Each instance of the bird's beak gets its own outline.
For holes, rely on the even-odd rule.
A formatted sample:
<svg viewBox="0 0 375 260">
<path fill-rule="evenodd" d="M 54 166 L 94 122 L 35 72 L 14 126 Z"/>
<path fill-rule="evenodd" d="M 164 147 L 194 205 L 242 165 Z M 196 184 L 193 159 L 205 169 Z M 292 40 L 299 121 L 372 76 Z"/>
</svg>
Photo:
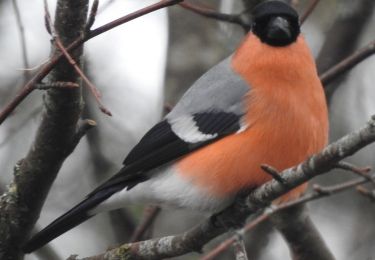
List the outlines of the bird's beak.
<svg viewBox="0 0 375 260">
<path fill-rule="evenodd" d="M 268 26 L 267 35 L 268 38 L 274 40 L 290 40 L 292 36 L 291 27 L 291 26 L 288 20 L 282 17 L 278 16 L 270 20 L 267 26 Z"/>
</svg>

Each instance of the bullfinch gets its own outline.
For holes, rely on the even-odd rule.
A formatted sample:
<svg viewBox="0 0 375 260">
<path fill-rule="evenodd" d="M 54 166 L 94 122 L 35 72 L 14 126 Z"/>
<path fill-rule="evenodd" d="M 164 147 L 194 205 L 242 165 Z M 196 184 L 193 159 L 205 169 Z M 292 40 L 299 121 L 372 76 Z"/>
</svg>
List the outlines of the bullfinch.
<svg viewBox="0 0 375 260">
<path fill-rule="evenodd" d="M 328 128 L 327 106 L 324 93 L 312 55 L 300 31 L 298 14 L 291 6 L 279 1 L 265 1 L 254 8 L 252 29 L 235 52 L 207 72 L 193 84 L 176 105 L 161 121 L 149 130 L 127 156 L 120 171 L 86 196 L 84 200 L 54 221 L 28 241 L 23 247 L 25 254 L 34 251 L 60 235 L 99 213 L 123 207 L 130 204 L 142 203 L 190 209 L 210 213 L 216 213 L 229 206 L 240 192 L 258 187 L 272 178 L 259 167 L 263 164 L 271 165 L 280 171 L 295 165 L 322 149 L 327 144 Z M 281 201 L 296 198 L 304 191 L 305 185 L 296 188 L 280 198 Z"/>
</svg>

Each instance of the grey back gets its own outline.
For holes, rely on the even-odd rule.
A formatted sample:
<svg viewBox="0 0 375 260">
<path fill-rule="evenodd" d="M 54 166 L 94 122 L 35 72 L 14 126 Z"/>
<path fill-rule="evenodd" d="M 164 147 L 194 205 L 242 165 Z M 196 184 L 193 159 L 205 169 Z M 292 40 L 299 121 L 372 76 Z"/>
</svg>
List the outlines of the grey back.
<svg viewBox="0 0 375 260">
<path fill-rule="evenodd" d="M 232 70 L 230 62 L 231 62 L 232 55 L 215 66 L 198 79 L 182 97 L 175 107 L 173 109 L 165 118 L 170 119 L 185 115 L 189 115 L 201 112 L 216 111 L 230 112 L 239 115 L 245 114 L 244 99 L 245 94 L 250 90 L 250 86 L 235 72 Z"/>
</svg>

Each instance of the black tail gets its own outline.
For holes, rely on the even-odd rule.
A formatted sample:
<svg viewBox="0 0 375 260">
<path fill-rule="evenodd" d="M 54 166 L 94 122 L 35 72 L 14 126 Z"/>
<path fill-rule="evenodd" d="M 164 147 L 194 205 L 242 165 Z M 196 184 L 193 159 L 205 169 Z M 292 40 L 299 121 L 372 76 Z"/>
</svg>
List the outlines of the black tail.
<svg viewBox="0 0 375 260">
<path fill-rule="evenodd" d="M 50 224 L 45 228 L 34 236 L 26 243 L 22 247 L 24 253 L 30 253 L 38 249 L 57 237 L 69 230 L 77 226 L 93 216 L 89 212 L 97 206 L 115 193 L 125 188 L 130 189 L 135 186 L 135 185 L 148 179 L 148 177 L 140 173 L 135 175 L 127 174 L 135 170 L 133 168 L 124 166 L 119 172 L 88 195 L 85 200 L 84 200 Z"/>
<path fill-rule="evenodd" d="M 55 220 L 41 231 L 35 235 L 23 246 L 22 250 L 23 248 L 24 253 L 30 253 L 38 249 L 46 244 L 50 241 L 69 230 L 80 224 L 91 217 L 87 211 L 93 207 L 88 207 L 91 203 L 86 199 L 60 217 Z"/>
<path fill-rule="evenodd" d="M 94 208 L 113 194 L 122 189 L 123 188 L 118 186 L 105 190 L 99 191 L 94 194 L 91 194 L 84 200 L 67 212 L 55 220 L 45 228 L 30 239 L 22 248 L 24 253 L 30 253 L 38 249 L 46 244 L 50 241 L 71 229 L 82 223 L 93 216 L 89 214 L 89 211 Z"/>
</svg>

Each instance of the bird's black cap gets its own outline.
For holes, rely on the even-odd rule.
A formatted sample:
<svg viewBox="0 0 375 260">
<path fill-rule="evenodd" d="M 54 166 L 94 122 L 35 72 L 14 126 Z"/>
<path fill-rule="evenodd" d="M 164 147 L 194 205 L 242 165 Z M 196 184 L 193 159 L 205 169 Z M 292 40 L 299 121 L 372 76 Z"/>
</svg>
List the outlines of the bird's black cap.
<svg viewBox="0 0 375 260">
<path fill-rule="evenodd" d="M 289 5 L 280 1 L 265 1 L 255 7 L 252 11 L 253 19 L 252 30 L 254 34 L 258 36 L 261 41 L 267 44 L 272 46 L 279 47 L 286 46 L 296 41 L 297 38 L 300 33 L 300 29 L 298 13 Z"/>
<path fill-rule="evenodd" d="M 298 14 L 294 8 L 293 8 L 289 5 L 283 2 L 279 1 L 266 1 L 257 5 L 252 11 L 253 16 L 254 20 L 261 19 L 271 16 L 284 16 L 296 19 L 298 20 Z"/>
</svg>

